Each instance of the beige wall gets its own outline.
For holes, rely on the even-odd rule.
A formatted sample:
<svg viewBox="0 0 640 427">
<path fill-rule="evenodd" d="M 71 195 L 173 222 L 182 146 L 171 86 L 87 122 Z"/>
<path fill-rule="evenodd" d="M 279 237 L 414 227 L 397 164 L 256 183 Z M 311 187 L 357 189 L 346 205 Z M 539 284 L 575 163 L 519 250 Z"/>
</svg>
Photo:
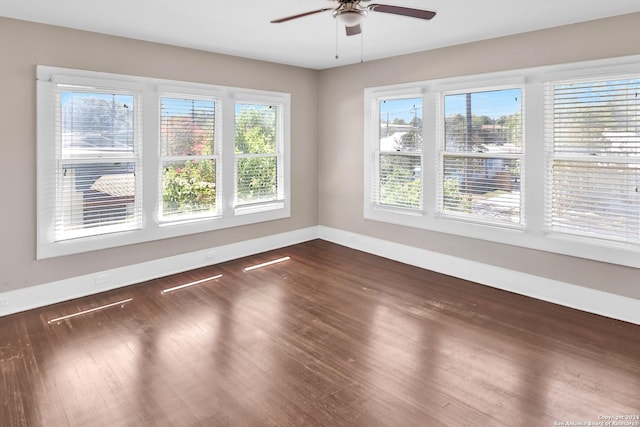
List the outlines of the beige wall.
<svg viewBox="0 0 640 427">
<path fill-rule="evenodd" d="M 0 18 L 0 158 L 2 162 L 0 177 L 2 192 L 0 215 L 0 293 L 29 286 L 203 249 L 316 225 L 318 221 L 317 102 L 318 72 L 311 70 L 90 33 Z M 292 130 L 292 215 L 288 219 L 130 246 L 40 261 L 36 261 L 36 113 L 35 71 L 38 64 L 258 89 L 287 92 L 292 94 Z"/>
<path fill-rule="evenodd" d="M 320 224 L 529 273 L 640 299 L 640 273 L 634 269 L 372 221 L 363 220 L 363 89 L 368 87 L 454 76 L 633 54 L 640 54 L 640 13 L 605 20 L 508 37 L 322 71 L 315 71 L 174 47 L 0 18 L 0 142 L 2 205 L 0 212 L 0 292 L 194 251 Z M 36 262 L 36 129 L 35 68 L 38 64 L 287 92 L 292 93 L 292 215 L 289 219 Z"/>
<path fill-rule="evenodd" d="M 635 269 L 439 233 L 420 230 L 363 219 L 363 88 L 440 78 L 620 56 L 640 53 L 640 13 L 446 48 L 323 71 L 320 76 L 320 204 L 320 224 L 370 236 L 515 270 L 640 299 L 640 272 Z"/>
</svg>

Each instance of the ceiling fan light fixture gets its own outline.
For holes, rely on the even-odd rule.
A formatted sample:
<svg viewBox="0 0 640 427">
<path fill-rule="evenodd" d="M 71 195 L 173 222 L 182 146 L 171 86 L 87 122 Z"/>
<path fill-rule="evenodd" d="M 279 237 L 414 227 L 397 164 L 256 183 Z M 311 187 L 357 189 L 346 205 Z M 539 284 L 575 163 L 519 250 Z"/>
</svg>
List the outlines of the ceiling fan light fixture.
<svg viewBox="0 0 640 427">
<path fill-rule="evenodd" d="M 339 9 L 333 12 L 333 16 L 337 19 L 343 24 L 348 27 L 356 26 L 356 25 L 360 24 L 367 15 L 367 9 Z"/>
</svg>

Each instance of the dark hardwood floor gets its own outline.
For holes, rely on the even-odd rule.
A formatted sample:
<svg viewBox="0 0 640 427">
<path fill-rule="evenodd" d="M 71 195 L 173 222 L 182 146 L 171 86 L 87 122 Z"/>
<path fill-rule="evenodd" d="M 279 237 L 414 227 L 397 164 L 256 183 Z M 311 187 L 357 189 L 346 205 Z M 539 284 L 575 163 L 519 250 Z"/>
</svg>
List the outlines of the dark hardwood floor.
<svg viewBox="0 0 640 427">
<path fill-rule="evenodd" d="M 639 425 L 640 403 L 640 326 L 604 318 L 430 272 L 318 240 L 45 308 L 0 318 L 0 426 L 523 426 L 553 426 L 568 422 L 596 423 L 608 416 L 629 416 L 627 425 Z M 291 259 L 248 272 L 246 267 L 287 256 Z M 194 285 L 163 293 L 163 290 L 218 276 Z"/>
</svg>

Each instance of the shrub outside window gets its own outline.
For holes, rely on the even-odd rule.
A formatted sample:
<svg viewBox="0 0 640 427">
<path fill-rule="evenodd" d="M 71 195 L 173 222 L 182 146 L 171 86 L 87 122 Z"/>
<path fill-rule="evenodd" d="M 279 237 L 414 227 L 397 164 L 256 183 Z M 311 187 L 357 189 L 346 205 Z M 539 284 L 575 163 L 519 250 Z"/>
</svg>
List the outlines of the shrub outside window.
<svg viewBox="0 0 640 427">
<path fill-rule="evenodd" d="M 281 148 L 279 144 L 278 106 L 261 104 L 237 103 L 235 107 L 235 145 L 236 169 L 235 202 L 236 206 L 275 201 L 281 198 Z"/>
<path fill-rule="evenodd" d="M 163 96 L 160 101 L 160 138 L 162 181 L 162 220 L 190 219 L 217 215 L 216 189 L 217 177 L 216 169 L 217 159 L 217 147 L 215 127 L 216 117 L 216 100 L 212 99 L 191 97 Z"/>
</svg>

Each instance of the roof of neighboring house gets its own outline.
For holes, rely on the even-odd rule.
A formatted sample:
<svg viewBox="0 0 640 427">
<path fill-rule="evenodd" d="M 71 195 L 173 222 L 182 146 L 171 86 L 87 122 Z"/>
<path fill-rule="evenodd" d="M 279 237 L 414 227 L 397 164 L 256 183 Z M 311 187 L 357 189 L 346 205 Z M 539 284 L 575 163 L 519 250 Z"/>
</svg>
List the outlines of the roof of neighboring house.
<svg viewBox="0 0 640 427">
<path fill-rule="evenodd" d="M 125 173 L 123 174 L 114 174 L 104 175 L 97 179 L 91 187 L 92 190 L 107 194 L 114 197 L 135 197 L 135 188 L 134 173 Z"/>
</svg>

